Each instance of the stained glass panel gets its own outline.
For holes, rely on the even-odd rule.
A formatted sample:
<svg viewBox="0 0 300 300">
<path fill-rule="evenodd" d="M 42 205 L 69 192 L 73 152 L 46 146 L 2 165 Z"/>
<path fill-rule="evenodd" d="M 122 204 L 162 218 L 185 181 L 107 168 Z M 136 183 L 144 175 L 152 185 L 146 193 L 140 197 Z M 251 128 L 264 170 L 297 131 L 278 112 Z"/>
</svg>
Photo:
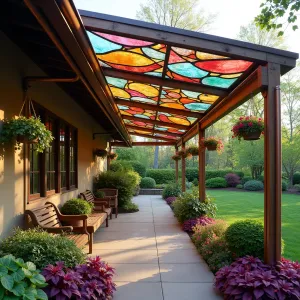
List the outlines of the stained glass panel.
<svg viewBox="0 0 300 300">
<path fill-rule="evenodd" d="M 124 119 L 124 123 L 127 125 L 139 127 L 151 129 L 153 129 L 153 124 L 146 123 L 146 119 L 145 122 L 143 120 L 139 121 L 135 121 L 129 120 Z"/>
<path fill-rule="evenodd" d="M 98 32 L 87 31 L 94 50 L 101 65 L 107 67 L 133 72 L 146 74 L 156 76 L 162 76 L 166 50 L 166 45 L 140 40 L 129 38 Z"/>
<path fill-rule="evenodd" d="M 176 140 L 177 138 L 178 137 L 168 135 L 166 134 L 161 134 L 155 133 L 154 136 L 159 137 L 168 138 L 169 139 Z"/>
<path fill-rule="evenodd" d="M 186 126 L 189 126 L 193 124 L 197 119 L 192 117 L 188 117 L 180 115 L 173 114 L 162 112 L 158 112 L 157 116 L 157 120 L 164 122 L 178 124 Z"/>
<path fill-rule="evenodd" d="M 164 132 L 174 133 L 180 135 L 184 134 L 186 131 L 187 130 L 178 129 L 166 126 L 161 126 L 155 125 L 154 129 L 157 130 Z"/>
<path fill-rule="evenodd" d="M 131 81 L 113 77 L 106 76 L 106 79 L 109 85 L 110 89 L 112 93 L 115 98 L 124 99 L 124 100 L 141 102 L 156 105 L 158 100 L 159 92 L 159 86 L 155 85 L 148 84 L 144 84 Z"/>
<path fill-rule="evenodd" d="M 151 110 L 146 110 L 138 107 L 122 105 L 118 105 L 118 107 L 122 115 L 132 116 L 135 117 L 139 118 L 155 120 L 155 118 L 156 112 Z"/>
<path fill-rule="evenodd" d="M 140 134 L 147 135 L 151 136 L 152 134 L 153 133 L 146 131 L 141 130 L 143 129 L 139 130 L 140 129 L 136 130 L 131 129 L 127 130 L 131 133 L 136 134 Z"/>
<path fill-rule="evenodd" d="M 168 63 L 168 69 L 166 75 L 169 78 L 182 81 L 197 83 L 201 83 L 205 85 L 213 86 L 227 89 L 246 71 L 252 66 L 252 62 L 241 60 L 230 59 L 227 57 L 181 48 L 175 47 L 171 47 L 170 55 Z"/>
</svg>

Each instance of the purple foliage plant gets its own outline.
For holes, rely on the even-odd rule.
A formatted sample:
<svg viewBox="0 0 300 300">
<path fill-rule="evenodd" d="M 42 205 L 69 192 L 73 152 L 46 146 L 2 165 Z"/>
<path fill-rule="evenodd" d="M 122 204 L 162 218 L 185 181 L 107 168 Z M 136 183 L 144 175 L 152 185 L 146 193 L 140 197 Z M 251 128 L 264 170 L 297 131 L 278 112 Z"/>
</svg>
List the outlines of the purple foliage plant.
<svg viewBox="0 0 300 300">
<path fill-rule="evenodd" d="M 171 204 L 175 201 L 176 201 L 177 198 L 175 197 L 168 197 L 166 200 L 167 204 L 171 206 Z"/>
<path fill-rule="evenodd" d="M 231 187 L 236 187 L 239 183 L 240 185 L 240 177 L 236 174 L 232 173 L 228 173 L 227 175 L 226 173 L 225 179 L 227 183 L 228 186 Z"/>
<path fill-rule="evenodd" d="M 193 228 L 197 225 L 204 226 L 214 223 L 215 220 L 212 218 L 206 216 L 202 216 L 197 218 L 187 220 L 183 223 L 182 227 L 185 232 L 191 233 L 193 232 Z"/>
</svg>

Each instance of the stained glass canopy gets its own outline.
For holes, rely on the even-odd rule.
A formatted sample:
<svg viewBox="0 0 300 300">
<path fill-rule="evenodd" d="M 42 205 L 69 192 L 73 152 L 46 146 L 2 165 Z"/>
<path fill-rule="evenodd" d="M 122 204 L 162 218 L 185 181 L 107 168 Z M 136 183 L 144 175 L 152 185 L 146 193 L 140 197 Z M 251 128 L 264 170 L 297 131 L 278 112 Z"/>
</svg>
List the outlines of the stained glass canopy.
<svg viewBox="0 0 300 300">
<path fill-rule="evenodd" d="M 254 62 L 203 52 L 196 49 L 187 49 L 163 42 L 159 43 L 144 39 L 137 39 L 129 35 L 121 36 L 103 32 L 104 31 L 87 28 L 87 32 L 95 53 L 104 72 L 107 84 L 114 98 L 120 113 L 130 134 L 149 138 L 173 141 L 179 139 L 190 129 L 192 125 L 204 115 L 206 111 L 232 91 L 254 68 Z"/>
</svg>

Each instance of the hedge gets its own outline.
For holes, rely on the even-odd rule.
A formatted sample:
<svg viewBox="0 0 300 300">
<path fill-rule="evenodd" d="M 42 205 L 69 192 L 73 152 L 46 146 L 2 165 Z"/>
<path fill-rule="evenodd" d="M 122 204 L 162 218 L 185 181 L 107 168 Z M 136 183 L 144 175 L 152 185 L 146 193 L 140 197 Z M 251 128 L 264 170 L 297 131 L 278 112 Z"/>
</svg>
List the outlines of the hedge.
<svg viewBox="0 0 300 300">
<path fill-rule="evenodd" d="M 146 177 L 150 177 L 154 179 L 155 180 L 157 184 L 162 184 L 170 182 L 175 180 L 175 170 L 173 169 L 148 169 L 146 172 Z M 242 178 L 244 177 L 244 173 L 240 171 L 224 170 L 207 170 L 206 173 L 206 180 L 212 178 L 221 177 L 225 178 L 225 175 L 229 173 L 233 173 L 237 175 L 241 178 Z M 195 178 L 196 179 L 198 180 L 198 168 L 186 168 L 186 178 L 187 178 L 189 182 L 193 182 Z M 180 177 L 180 173 L 179 171 L 179 175 Z"/>
</svg>

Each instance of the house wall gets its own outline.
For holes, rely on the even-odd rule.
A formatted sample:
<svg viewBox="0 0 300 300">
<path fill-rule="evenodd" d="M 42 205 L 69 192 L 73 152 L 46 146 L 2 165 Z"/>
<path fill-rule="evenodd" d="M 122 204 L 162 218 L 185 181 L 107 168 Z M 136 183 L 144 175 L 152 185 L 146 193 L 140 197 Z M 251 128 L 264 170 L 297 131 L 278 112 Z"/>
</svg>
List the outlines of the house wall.
<svg viewBox="0 0 300 300">
<path fill-rule="evenodd" d="M 15 151 L 13 145 L 0 150 L 0 238 L 9 235 L 15 226 L 23 226 L 25 219 L 23 215 L 24 210 L 39 206 L 47 201 L 51 201 L 58 205 L 73 197 L 77 197 L 80 192 L 92 188 L 93 176 L 106 168 L 106 161 L 93 156 L 93 148 L 98 147 L 106 147 L 108 142 L 102 137 L 97 136 L 96 140 L 92 139 L 92 132 L 103 132 L 103 130 L 79 105 L 54 83 L 34 83 L 30 89 L 29 94 L 33 100 L 40 104 L 78 129 L 78 189 L 66 192 L 62 194 L 56 194 L 49 197 L 31 201 L 30 204 L 26 204 L 24 189 L 24 177 L 23 172 L 24 168 L 23 151 Z M 24 94 L 22 88 L 22 79 L 26 76 L 47 76 L 29 58 L 10 40 L 0 31 L 0 76 L 1 80 L 0 85 L 0 119 L 13 117 L 19 115 L 23 100 Z"/>
</svg>

